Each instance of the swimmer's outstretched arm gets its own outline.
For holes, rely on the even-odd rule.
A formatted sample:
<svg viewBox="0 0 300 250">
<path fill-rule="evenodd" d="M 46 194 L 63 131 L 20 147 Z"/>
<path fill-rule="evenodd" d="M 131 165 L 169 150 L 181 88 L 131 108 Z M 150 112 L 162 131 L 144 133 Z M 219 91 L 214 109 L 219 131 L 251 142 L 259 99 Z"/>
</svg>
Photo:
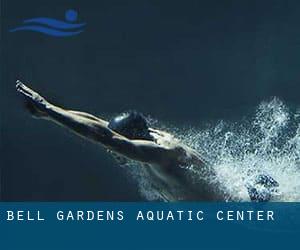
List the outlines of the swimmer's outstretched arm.
<svg viewBox="0 0 300 250">
<path fill-rule="evenodd" d="M 91 140 L 100 143 L 111 150 L 121 154 L 128 158 L 144 162 L 161 164 L 165 161 L 169 160 L 170 156 L 173 156 L 172 149 L 162 147 L 151 141 L 139 140 L 130 140 L 123 136 L 116 133 L 108 128 L 108 122 L 90 114 L 82 112 L 63 109 L 50 103 L 44 98 L 19 81 L 17 81 L 16 90 L 23 95 L 32 108 L 37 113 L 37 117 L 53 121 L 68 128 L 83 137 Z"/>
</svg>

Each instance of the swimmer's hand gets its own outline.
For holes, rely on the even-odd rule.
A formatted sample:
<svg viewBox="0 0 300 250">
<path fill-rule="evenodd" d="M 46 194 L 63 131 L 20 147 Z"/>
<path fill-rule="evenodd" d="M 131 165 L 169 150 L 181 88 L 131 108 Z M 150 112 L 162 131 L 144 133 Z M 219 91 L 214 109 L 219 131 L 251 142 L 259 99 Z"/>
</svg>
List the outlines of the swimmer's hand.
<svg viewBox="0 0 300 250">
<path fill-rule="evenodd" d="M 44 98 L 34 91 L 28 87 L 19 80 L 17 80 L 16 83 L 16 89 L 25 99 L 25 103 L 26 107 L 31 114 L 36 118 L 46 117 L 47 115 L 45 111 L 47 107 L 49 104 Z"/>
</svg>

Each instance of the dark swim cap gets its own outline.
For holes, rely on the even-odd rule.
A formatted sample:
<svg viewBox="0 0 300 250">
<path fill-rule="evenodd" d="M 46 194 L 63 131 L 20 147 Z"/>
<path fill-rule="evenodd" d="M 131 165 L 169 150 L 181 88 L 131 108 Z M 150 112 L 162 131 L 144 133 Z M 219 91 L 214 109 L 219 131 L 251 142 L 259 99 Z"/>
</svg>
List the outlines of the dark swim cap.
<svg viewBox="0 0 300 250">
<path fill-rule="evenodd" d="M 144 115 L 138 112 L 134 111 L 130 111 L 128 112 L 124 112 L 110 120 L 108 127 L 112 130 L 130 139 L 134 139 L 153 140 L 153 139 L 149 132 L 148 128 L 149 128 L 147 119 L 146 119 Z"/>
</svg>

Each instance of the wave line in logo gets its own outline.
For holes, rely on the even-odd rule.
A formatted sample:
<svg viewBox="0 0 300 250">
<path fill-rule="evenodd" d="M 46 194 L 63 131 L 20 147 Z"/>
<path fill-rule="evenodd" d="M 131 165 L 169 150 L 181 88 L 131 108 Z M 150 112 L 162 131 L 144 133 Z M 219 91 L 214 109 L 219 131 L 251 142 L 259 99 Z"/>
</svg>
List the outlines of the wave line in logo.
<svg viewBox="0 0 300 250">
<path fill-rule="evenodd" d="M 63 21 L 51 18 L 41 17 L 24 20 L 23 23 L 24 25 L 11 29 L 10 32 L 25 31 L 31 31 L 38 32 L 52 36 L 60 37 L 73 36 L 78 34 L 84 31 L 83 28 L 86 24 L 84 23 L 74 23 L 77 19 L 78 13 L 74 10 L 69 9 L 65 13 L 65 21 Z"/>
</svg>

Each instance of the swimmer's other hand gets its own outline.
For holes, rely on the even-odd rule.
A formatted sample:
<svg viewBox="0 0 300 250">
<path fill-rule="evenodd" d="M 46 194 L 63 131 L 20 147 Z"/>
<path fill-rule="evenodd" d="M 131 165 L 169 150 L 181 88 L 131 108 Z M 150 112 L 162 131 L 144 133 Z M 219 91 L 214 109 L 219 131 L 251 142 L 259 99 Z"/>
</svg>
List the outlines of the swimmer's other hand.
<svg viewBox="0 0 300 250">
<path fill-rule="evenodd" d="M 16 83 L 16 89 L 25 99 L 25 106 L 30 113 L 35 117 L 38 118 L 47 116 L 46 115 L 46 114 L 43 110 L 46 108 L 47 102 L 44 98 L 34 91 L 28 87 L 19 80 L 17 80 Z"/>
</svg>

